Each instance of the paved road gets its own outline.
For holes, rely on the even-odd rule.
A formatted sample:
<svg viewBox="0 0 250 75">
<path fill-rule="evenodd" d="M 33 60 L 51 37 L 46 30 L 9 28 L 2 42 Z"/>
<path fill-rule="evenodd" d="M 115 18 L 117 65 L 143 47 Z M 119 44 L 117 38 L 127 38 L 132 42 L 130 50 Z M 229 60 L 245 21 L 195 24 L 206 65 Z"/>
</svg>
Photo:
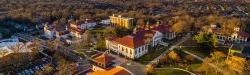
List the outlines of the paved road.
<svg viewBox="0 0 250 75">
<path fill-rule="evenodd" d="M 189 40 L 187 39 L 191 37 L 188 35 L 187 35 L 178 42 L 165 51 L 159 56 L 148 63 L 147 65 L 152 65 L 156 63 L 170 51 L 178 47 L 178 45 L 179 45 L 187 40 Z"/>
</svg>

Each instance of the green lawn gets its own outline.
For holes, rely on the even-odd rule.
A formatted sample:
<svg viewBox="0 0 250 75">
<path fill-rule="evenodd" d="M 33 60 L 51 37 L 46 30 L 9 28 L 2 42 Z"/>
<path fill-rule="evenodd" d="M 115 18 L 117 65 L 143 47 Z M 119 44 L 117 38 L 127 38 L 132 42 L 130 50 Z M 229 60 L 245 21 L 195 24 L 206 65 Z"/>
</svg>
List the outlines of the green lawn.
<svg viewBox="0 0 250 75">
<path fill-rule="evenodd" d="M 149 48 L 149 52 L 141 57 L 135 60 L 143 64 L 146 64 L 150 62 L 148 61 L 150 61 L 157 57 L 166 50 L 167 50 L 167 47 L 157 47 L 157 49 L 155 48 Z"/>
<path fill-rule="evenodd" d="M 155 70 L 153 73 L 153 75 L 191 75 L 188 73 L 183 71 L 171 69 L 164 69 L 166 70 L 162 69 L 160 70 Z"/>
<path fill-rule="evenodd" d="M 190 52 L 196 55 L 204 58 L 208 56 L 209 56 L 210 52 L 210 51 L 200 49 L 199 47 L 199 43 L 198 45 L 194 40 L 190 39 L 181 44 L 183 50 L 189 51 Z M 214 49 L 214 50 L 223 51 L 221 52 L 227 53 L 228 49 L 227 47 L 223 47 L 223 45 L 217 45 L 220 46 Z"/>
</svg>

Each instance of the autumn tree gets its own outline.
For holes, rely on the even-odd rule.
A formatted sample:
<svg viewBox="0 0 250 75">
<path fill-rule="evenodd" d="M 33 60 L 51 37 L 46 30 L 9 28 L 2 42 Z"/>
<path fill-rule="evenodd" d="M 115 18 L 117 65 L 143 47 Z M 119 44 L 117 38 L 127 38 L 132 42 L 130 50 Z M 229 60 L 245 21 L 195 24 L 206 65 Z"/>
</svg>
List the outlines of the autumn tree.
<svg viewBox="0 0 250 75">
<path fill-rule="evenodd" d="M 200 44 L 202 48 L 207 50 L 211 50 L 211 49 L 216 47 L 218 43 L 218 41 L 217 37 L 213 34 L 205 32 L 202 32 L 197 35 L 193 37 L 195 38 L 193 38 L 196 42 Z"/>
<path fill-rule="evenodd" d="M 145 69 L 148 74 L 152 74 L 154 70 L 154 67 L 151 65 L 146 65 L 146 69 Z"/>
<path fill-rule="evenodd" d="M 55 73 L 58 75 L 74 75 L 76 73 L 77 69 L 76 65 L 73 63 L 64 59 L 60 59 L 60 61 L 58 61 L 58 68 L 57 66 L 58 71 Z"/>
<path fill-rule="evenodd" d="M 239 27 L 241 27 L 241 21 L 239 19 L 235 18 L 229 18 L 231 19 L 227 19 L 227 20 L 223 22 L 222 27 L 222 32 L 227 35 L 230 35 L 235 32 L 234 28 Z"/>
<path fill-rule="evenodd" d="M 205 58 L 205 59 L 201 65 L 197 70 L 203 72 L 205 72 L 206 75 L 210 75 L 208 74 L 214 75 L 218 75 L 222 72 L 218 72 L 224 65 L 224 63 L 223 62 L 226 56 L 224 53 L 217 51 L 215 53 L 214 51 L 211 55 L 211 58 Z M 213 65 L 215 66 L 212 66 Z"/>
<path fill-rule="evenodd" d="M 235 56 L 232 56 L 231 58 L 230 56 L 228 60 L 225 60 L 225 64 L 227 69 L 226 68 L 227 72 L 226 70 L 225 75 L 243 75 L 244 73 L 243 74 L 246 62 L 246 59 L 244 58 L 239 57 Z"/>
<path fill-rule="evenodd" d="M 178 55 L 175 51 L 171 51 L 170 53 L 169 51 L 168 57 L 173 60 L 177 62 L 181 61 L 180 60 L 180 57 Z"/>
<path fill-rule="evenodd" d="M 174 32 L 179 33 L 185 33 L 191 31 L 191 29 L 194 23 L 194 18 L 188 15 L 183 15 L 185 16 L 177 16 L 172 19 L 175 20 L 171 22 L 170 20 L 170 23 L 174 23 L 173 24 L 171 28 Z"/>
<path fill-rule="evenodd" d="M 229 57 L 229 59 L 226 59 L 226 55 L 224 53 L 217 51 L 212 53 L 210 58 L 206 57 L 202 64 L 197 70 L 203 72 L 207 73 L 205 74 L 220 75 L 241 75 L 245 74 L 243 73 L 246 68 L 245 67 L 246 63 L 246 59 L 244 58 L 243 58 L 236 56 Z"/>
</svg>

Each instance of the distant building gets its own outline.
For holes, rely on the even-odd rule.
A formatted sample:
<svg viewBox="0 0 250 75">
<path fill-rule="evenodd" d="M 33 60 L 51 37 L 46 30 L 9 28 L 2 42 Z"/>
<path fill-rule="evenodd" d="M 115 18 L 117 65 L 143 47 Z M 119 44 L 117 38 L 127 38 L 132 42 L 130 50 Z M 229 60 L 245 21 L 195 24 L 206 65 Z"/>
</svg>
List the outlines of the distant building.
<svg viewBox="0 0 250 75">
<path fill-rule="evenodd" d="M 18 52 L 22 53 L 27 52 L 31 52 L 31 51 L 28 47 L 31 43 L 30 42 L 26 43 L 19 42 L 18 38 L 10 38 L 12 39 L 8 39 L 0 40 L 0 58 L 7 55 L 16 52 L 14 50 L 18 48 Z"/>
<path fill-rule="evenodd" d="M 106 25 L 110 25 L 111 23 L 110 19 L 106 19 L 108 20 L 101 20 L 101 22 L 99 23 Z"/>
<path fill-rule="evenodd" d="M 69 30 L 71 35 L 77 37 L 78 38 L 82 38 L 83 36 L 83 32 L 84 34 L 85 30 L 95 27 L 97 24 L 98 23 L 88 20 L 84 21 L 79 21 L 71 22 L 70 25 Z"/>
<path fill-rule="evenodd" d="M 168 39 L 172 39 L 176 37 L 175 33 L 170 31 L 169 31 L 168 27 L 164 25 L 157 24 L 152 26 L 147 25 L 143 28 L 135 28 L 133 32 L 133 34 L 125 36 L 121 38 L 115 37 L 113 37 L 106 39 L 106 45 L 107 49 L 108 49 L 115 52 L 119 54 L 121 54 L 129 58 L 134 59 L 138 58 L 142 56 L 147 53 L 148 53 L 148 46 L 152 46 L 153 47 L 162 42 L 163 38 Z"/>
<path fill-rule="evenodd" d="M 111 17 L 110 15 L 110 21 L 112 25 L 119 27 L 127 28 L 131 28 L 134 22 L 134 19 L 132 18 L 122 17 L 121 15 L 115 16 L 114 13 Z"/>
<path fill-rule="evenodd" d="M 103 55 L 98 56 L 95 58 L 94 58 L 92 67 L 92 71 L 86 74 L 89 75 L 133 75 L 133 74 L 124 68 L 123 67 L 114 65 L 114 61 L 113 63 L 114 58 L 106 54 L 101 54 Z"/>
<path fill-rule="evenodd" d="M 55 33 L 56 35 L 54 28 L 50 25 L 47 23 L 46 23 L 43 30 L 44 30 L 44 35 L 48 38 L 50 39 L 55 37 Z"/>
<path fill-rule="evenodd" d="M 208 31 L 209 32 L 213 33 L 217 35 L 218 40 L 223 42 L 228 41 L 236 43 L 244 43 L 248 42 L 248 40 L 250 36 L 250 34 L 249 34 L 246 32 L 245 32 L 238 27 L 235 27 L 234 29 L 234 33 L 230 35 L 226 35 L 222 34 L 221 29 L 216 25 L 211 25 L 211 26 Z"/>
<path fill-rule="evenodd" d="M 66 25 L 61 25 L 61 27 L 54 27 L 50 24 L 46 23 L 44 27 L 44 34 L 47 38 L 51 39 L 56 37 L 57 38 L 65 38 L 69 36 L 69 34 L 68 29 Z"/>
</svg>

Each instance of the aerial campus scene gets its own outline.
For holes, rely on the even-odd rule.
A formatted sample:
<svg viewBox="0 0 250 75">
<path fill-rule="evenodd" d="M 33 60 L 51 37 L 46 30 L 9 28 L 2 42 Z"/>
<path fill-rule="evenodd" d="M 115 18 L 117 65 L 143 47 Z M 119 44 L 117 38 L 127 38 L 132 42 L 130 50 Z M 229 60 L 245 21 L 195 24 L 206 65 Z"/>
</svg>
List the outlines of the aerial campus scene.
<svg viewBox="0 0 250 75">
<path fill-rule="evenodd" d="M 0 75 L 250 75 L 250 0 L 0 0 Z"/>
</svg>

